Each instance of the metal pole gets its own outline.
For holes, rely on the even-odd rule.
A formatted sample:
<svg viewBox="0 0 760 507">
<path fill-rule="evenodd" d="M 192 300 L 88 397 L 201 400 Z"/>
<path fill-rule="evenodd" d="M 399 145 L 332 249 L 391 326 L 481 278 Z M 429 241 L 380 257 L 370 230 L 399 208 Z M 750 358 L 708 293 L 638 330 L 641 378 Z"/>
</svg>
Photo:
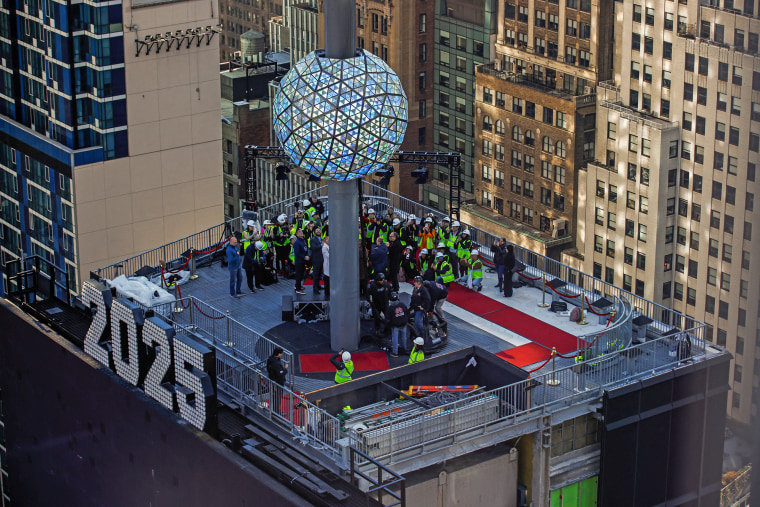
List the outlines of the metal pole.
<svg viewBox="0 0 760 507">
<path fill-rule="evenodd" d="M 544 308 L 548 307 L 550 305 L 545 302 L 545 300 L 546 290 L 545 292 L 546 284 L 546 277 L 545 273 L 543 274 L 542 275 L 542 303 L 538 304 L 539 307 Z"/>
<path fill-rule="evenodd" d="M 336 351 L 341 349 L 354 350 L 358 348 L 360 336 L 359 305 L 359 270 L 357 226 L 357 220 L 359 216 L 358 195 L 358 186 L 354 180 L 344 181 L 331 180 L 328 184 L 328 195 L 330 222 L 331 264 L 339 268 L 331 271 L 330 331 L 331 337 L 331 348 Z M 339 59 L 355 58 L 356 46 L 356 0 L 325 0 L 325 54 L 328 58 Z"/>
<path fill-rule="evenodd" d="M 325 0 L 324 7 L 325 17 L 324 21 L 325 27 L 325 54 L 328 58 L 341 59 L 347 59 L 355 57 L 356 45 L 356 22 L 355 18 L 356 4 L 355 0 Z"/>
<path fill-rule="evenodd" d="M 230 311 L 226 309 L 226 320 L 227 330 L 226 336 L 227 340 L 226 341 L 226 345 L 229 347 L 234 347 L 234 344 L 231 339 L 230 329 L 231 325 L 230 320 Z"/>
<path fill-rule="evenodd" d="M 333 181 L 328 182 L 330 222 L 331 265 L 338 269 L 331 270 L 330 283 L 331 281 L 330 322 L 331 348 L 335 351 L 342 349 L 351 350 L 358 348 L 360 336 L 359 279 L 359 265 L 357 223 L 359 214 L 357 185 L 355 181 Z"/>
<path fill-rule="evenodd" d="M 191 267 L 191 274 L 189 278 L 190 280 L 194 280 L 198 278 L 198 275 L 196 274 L 195 253 L 195 252 L 193 248 L 190 249 L 190 253 L 191 259 L 190 257 Z"/>
<path fill-rule="evenodd" d="M 556 347 L 553 347 L 552 350 L 551 354 L 552 362 L 552 378 L 546 382 L 548 385 L 555 386 L 560 384 L 560 381 L 555 378 L 556 362 L 556 356 L 557 354 Z"/>
<path fill-rule="evenodd" d="M 579 325 L 586 325 L 589 323 L 588 322 L 585 318 L 584 314 L 585 306 L 585 295 L 583 291 L 582 290 L 580 294 L 581 302 L 581 316 L 579 321 L 578 322 Z"/>
</svg>

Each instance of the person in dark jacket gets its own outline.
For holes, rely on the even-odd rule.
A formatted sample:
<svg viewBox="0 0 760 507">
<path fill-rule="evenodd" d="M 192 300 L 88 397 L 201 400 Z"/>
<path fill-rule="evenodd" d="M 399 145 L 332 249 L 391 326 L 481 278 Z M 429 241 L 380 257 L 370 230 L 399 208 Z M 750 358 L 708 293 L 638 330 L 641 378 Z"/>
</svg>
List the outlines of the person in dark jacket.
<svg viewBox="0 0 760 507">
<path fill-rule="evenodd" d="M 388 305 L 391 288 L 385 279 L 385 275 L 382 272 L 377 274 L 375 280 L 369 283 L 368 296 L 371 305 L 376 335 L 381 336 L 385 336 L 387 321 L 385 321 L 385 315 Z"/>
<path fill-rule="evenodd" d="M 503 282 L 504 290 L 504 297 L 510 297 L 513 295 L 512 284 L 512 277 L 516 263 L 516 259 L 514 253 L 514 248 L 511 244 L 506 246 L 506 254 L 504 258 L 504 284 Z"/>
<path fill-rule="evenodd" d="M 418 243 L 418 234 L 419 232 L 417 224 L 415 215 L 410 215 L 407 219 L 407 223 L 402 227 L 401 236 L 401 241 L 402 245 L 406 247 L 411 246 L 416 250 Z"/>
<path fill-rule="evenodd" d="M 226 253 L 228 268 L 230 275 L 230 296 L 234 298 L 238 298 L 244 295 L 241 290 L 243 279 L 241 264 L 241 258 L 238 252 L 238 238 L 234 235 L 229 238 L 229 242 L 226 249 Z"/>
<path fill-rule="evenodd" d="M 310 205 L 315 209 L 315 213 L 318 218 L 322 217 L 324 213 L 324 206 L 320 199 L 317 196 L 313 195 L 310 198 Z"/>
<path fill-rule="evenodd" d="M 288 365 L 282 361 L 283 349 L 280 347 L 276 347 L 273 351 L 272 355 L 267 359 L 266 368 L 269 379 L 281 386 L 285 386 L 287 375 L 287 371 Z M 279 413 L 280 411 L 281 394 L 278 389 L 270 389 L 270 397 L 273 412 Z"/>
<path fill-rule="evenodd" d="M 360 296 L 366 296 L 367 288 L 368 287 L 369 273 L 367 251 L 364 245 L 364 241 L 361 239 L 359 239 L 359 270 Z"/>
<path fill-rule="evenodd" d="M 374 245 L 370 254 L 370 261 L 372 269 L 372 274 L 375 276 L 380 273 L 385 274 L 388 260 L 388 248 L 382 238 L 378 237 Z"/>
<path fill-rule="evenodd" d="M 321 280 L 323 268 L 323 261 L 324 261 L 322 249 L 321 229 L 318 227 L 314 227 L 314 234 L 309 241 L 310 251 L 310 255 L 312 263 L 313 294 L 318 295 L 321 293 Z"/>
<path fill-rule="evenodd" d="M 391 284 L 395 292 L 398 292 L 399 286 L 398 277 L 401 265 L 403 253 L 403 248 L 400 241 L 399 235 L 394 231 L 389 234 L 388 253 L 388 272 Z"/>
<path fill-rule="evenodd" d="M 415 277 L 419 275 L 419 271 L 417 269 L 415 255 L 413 246 L 407 245 L 402 256 L 401 267 L 403 268 L 407 281 L 412 281 Z"/>
<path fill-rule="evenodd" d="M 392 348 L 391 357 L 398 357 L 399 342 L 406 350 L 407 340 L 407 327 L 409 311 L 405 304 L 399 300 L 398 293 L 394 291 L 390 295 L 390 302 L 386 314 L 386 320 L 389 324 L 391 328 Z"/>
<path fill-rule="evenodd" d="M 493 261 L 497 275 L 498 281 L 496 287 L 501 291 L 503 282 L 504 266 L 504 258 L 506 254 L 505 241 L 504 237 L 499 239 L 496 239 L 491 247 L 491 251 L 493 256 Z"/>
<path fill-rule="evenodd" d="M 242 266 L 246 273 L 247 284 L 251 293 L 255 293 L 256 289 L 264 290 L 262 283 L 264 276 L 267 258 L 265 249 L 262 241 L 256 241 L 247 247 L 243 261 Z M 255 281 L 255 289 L 254 286 L 254 279 Z"/>
<path fill-rule="evenodd" d="M 424 335 L 424 316 L 427 313 L 431 303 L 431 298 L 429 293 L 423 284 L 423 280 L 421 276 L 417 276 L 414 280 L 414 286 L 411 297 L 410 306 L 410 311 L 414 311 L 414 320 L 417 331 L 417 335 Z"/>
<path fill-rule="evenodd" d="M 441 324 L 446 324 L 446 321 L 443 315 L 442 307 L 446 300 L 448 295 L 448 289 L 443 283 L 426 281 L 424 285 L 430 295 L 430 303 L 428 310 L 434 313 L 439 320 Z"/>
<path fill-rule="evenodd" d="M 295 292 L 299 294 L 306 294 L 302 286 L 302 281 L 304 276 L 305 262 L 310 259 L 308 247 L 304 239 L 304 234 L 302 229 L 298 229 L 296 232 L 296 239 L 293 248 L 295 272 Z"/>
</svg>

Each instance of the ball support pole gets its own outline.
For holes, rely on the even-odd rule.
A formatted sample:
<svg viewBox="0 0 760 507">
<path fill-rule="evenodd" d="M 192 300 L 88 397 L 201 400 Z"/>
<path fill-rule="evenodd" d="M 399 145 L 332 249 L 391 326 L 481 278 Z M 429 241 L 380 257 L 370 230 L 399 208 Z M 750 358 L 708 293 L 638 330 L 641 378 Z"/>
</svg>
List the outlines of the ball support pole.
<svg viewBox="0 0 760 507">
<path fill-rule="evenodd" d="M 331 264 L 340 268 L 331 270 L 330 285 L 330 333 L 332 350 L 337 351 L 341 349 L 357 350 L 360 339 L 359 275 L 358 244 L 356 234 L 356 220 L 359 215 L 358 202 L 358 186 L 356 181 L 328 180 L 328 197 L 330 216 Z M 325 0 L 325 56 L 329 58 L 342 59 L 354 58 L 356 49 L 355 13 L 356 9 L 355 0 Z"/>
</svg>

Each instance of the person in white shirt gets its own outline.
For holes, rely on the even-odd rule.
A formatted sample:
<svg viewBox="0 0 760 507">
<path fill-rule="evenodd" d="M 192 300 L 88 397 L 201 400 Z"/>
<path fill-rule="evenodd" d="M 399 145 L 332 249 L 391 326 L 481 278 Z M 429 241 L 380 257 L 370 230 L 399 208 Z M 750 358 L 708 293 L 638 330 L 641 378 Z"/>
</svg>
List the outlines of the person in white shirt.
<svg viewBox="0 0 760 507">
<path fill-rule="evenodd" d="M 330 268 L 329 245 L 329 236 L 325 236 L 322 246 L 323 262 L 323 275 L 324 285 L 325 299 L 328 300 L 330 299 Z"/>
</svg>

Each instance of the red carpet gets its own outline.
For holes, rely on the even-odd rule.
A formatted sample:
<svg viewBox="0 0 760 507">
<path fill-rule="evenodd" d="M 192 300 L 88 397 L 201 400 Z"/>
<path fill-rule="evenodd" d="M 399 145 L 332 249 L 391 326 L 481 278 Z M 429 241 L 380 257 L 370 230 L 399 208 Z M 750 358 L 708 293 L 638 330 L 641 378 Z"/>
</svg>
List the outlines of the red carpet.
<svg viewBox="0 0 760 507">
<path fill-rule="evenodd" d="M 386 352 L 371 352 L 359 353 L 351 353 L 355 371 L 370 371 L 385 370 L 389 368 Z M 299 356 L 300 360 L 301 373 L 311 373 L 334 372 L 335 368 L 329 360 L 332 354 L 302 354 Z"/>
<path fill-rule="evenodd" d="M 481 317 L 516 333 L 548 348 L 556 347 L 558 352 L 562 354 L 576 350 L 578 345 L 576 336 L 561 330 L 539 319 L 533 317 L 456 283 L 452 283 L 449 287 L 448 301 Z"/>
<path fill-rule="evenodd" d="M 518 367 L 524 367 L 547 359 L 551 356 L 551 351 L 540 345 L 535 343 L 530 343 L 497 353 L 496 356 Z"/>
</svg>

